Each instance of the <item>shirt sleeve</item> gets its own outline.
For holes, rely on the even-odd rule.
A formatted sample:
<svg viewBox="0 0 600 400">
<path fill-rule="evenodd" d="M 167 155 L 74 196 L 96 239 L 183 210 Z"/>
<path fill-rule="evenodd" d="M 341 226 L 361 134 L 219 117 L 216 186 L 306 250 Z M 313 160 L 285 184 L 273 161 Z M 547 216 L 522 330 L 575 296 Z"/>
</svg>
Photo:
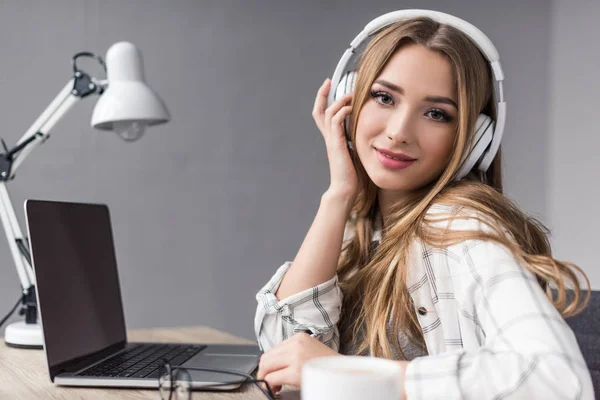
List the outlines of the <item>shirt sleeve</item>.
<svg viewBox="0 0 600 400">
<path fill-rule="evenodd" d="M 459 269 L 451 272 L 449 278 L 454 288 L 455 297 L 461 308 L 475 314 L 485 336 L 481 347 L 469 350 L 463 349 L 415 359 L 407 366 L 405 386 L 408 399 L 547 399 L 594 399 L 594 394 L 591 378 L 573 332 L 546 296 L 532 273 L 518 262 L 506 247 L 486 241 L 467 241 L 458 245 L 463 257 Z"/>
<path fill-rule="evenodd" d="M 257 293 L 256 298 L 258 303 L 255 318 L 255 332 L 260 349 L 266 351 L 296 333 L 306 332 L 337 352 L 339 348 L 339 334 L 337 323 L 340 317 L 343 295 L 337 284 L 338 278 L 336 274 L 332 279 L 283 299 L 278 300 L 275 294 L 280 285 L 283 278 L 292 263 L 288 261 L 281 266 L 265 286 Z"/>
</svg>

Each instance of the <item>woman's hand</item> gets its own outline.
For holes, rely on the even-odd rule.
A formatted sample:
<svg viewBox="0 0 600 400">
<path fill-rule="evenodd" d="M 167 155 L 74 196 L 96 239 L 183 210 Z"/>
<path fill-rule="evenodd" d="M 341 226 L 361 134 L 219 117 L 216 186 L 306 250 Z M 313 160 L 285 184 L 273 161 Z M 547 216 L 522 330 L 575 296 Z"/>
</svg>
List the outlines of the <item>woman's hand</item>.
<svg viewBox="0 0 600 400">
<path fill-rule="evenodd" d="M 260 359 L 257 380 L 265 379 L 276 394 L 280 390 L 283 385 L 292 385 L 298 387 L 301 385 L 301 373 L 304 362 L 317 357 L 328 356 L 335 356 L 339 354 L 306 333 L 298 333 L 275 346 L 263 354 Z"/>
<path fill-rule="evenodd" d="M 352 204 L 358 192 L 358 177 L 350 155 L 347 143 L 347 139 L 344 133 L 343 123 L 346 116 L 350 114 L 352 110 L 352 106 L 347 104 L 351 102 L 353 94 L 347 94 L 334 102 L 328 109 L 327 107 L 327 96 L 329 92 L 331 84 L 331 80 L 327 78 L 318 91 L 313 110 L 312 115 L 325 140 L 330 168 L 330 186 L 328 190 L 334 194 L 345 196 Z"/>
</svg>

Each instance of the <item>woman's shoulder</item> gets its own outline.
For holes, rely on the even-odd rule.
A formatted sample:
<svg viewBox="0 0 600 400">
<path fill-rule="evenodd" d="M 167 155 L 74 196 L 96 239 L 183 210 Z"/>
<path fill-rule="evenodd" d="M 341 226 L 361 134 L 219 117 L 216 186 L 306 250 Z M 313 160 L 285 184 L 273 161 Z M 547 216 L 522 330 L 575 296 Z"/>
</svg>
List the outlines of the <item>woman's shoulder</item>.
<svg viewBox="0 0 600 400">
<path fill-rule="evenodd" d="M 484 212 L 474 208 L 444 204 L 433 204 L 426 212 L 426 220 L 437 234 L 438 240 L 434 243 L 429 243 L 419 240 L 421 251 L 428 254 L 433 253 L 439 254 L 438 260 L 449 258 L 460 263 L 466 255 L 475 262 L 504 258 L 512 258 L 512 253 L 505 245 L 496 240 L 490 238 L 502 236 L 512 243 L 516 242 L 508 229 L 490 213 Z M 453 243 L 449 245 L 438 245 L 437 242 Z M 465 237 L 459 240 L 452 239 Z"/>
</svg>

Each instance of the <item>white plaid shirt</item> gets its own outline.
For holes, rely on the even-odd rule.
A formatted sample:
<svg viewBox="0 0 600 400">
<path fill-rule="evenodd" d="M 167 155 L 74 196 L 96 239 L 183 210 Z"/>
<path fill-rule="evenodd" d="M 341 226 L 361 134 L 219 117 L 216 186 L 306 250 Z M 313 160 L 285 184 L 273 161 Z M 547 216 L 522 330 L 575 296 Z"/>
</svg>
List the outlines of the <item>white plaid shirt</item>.
<svg viewBox="0 0 600 400">
<path fill-rule="evenodd" d="M 590 399 L 594 398 L 591 378 L 573 332 L 550 302 L 532 274 L 518 262 L 505 247 L 487 241 L 471 240 L 443 249 L 426 246 L 416 240 L 410 254 L 407 282 L 429 355 L 411 360 L 406 371 L 405 389 L 408 399 Z M 337 275 L 328 281 L 278 301 L 274 295 L 292 262 L 285 262 L 256 296 L 258 305 L 255 317 L 255 331 L 259 346 L 264 352 L 297 332 L 305 331 L 337 351 L 339 347 L 339 333 L 337 325 L 341 314 L 342 294 L 337 285 Z M 472 218 L 452 221 L 451 229 L 490 231 L 489 227 Z M 449 207 L 433 206 L 429 212 L 449 212 Z M 373 240 L 380 241 L 380 222 L 375 227 Z"/>
</svg>

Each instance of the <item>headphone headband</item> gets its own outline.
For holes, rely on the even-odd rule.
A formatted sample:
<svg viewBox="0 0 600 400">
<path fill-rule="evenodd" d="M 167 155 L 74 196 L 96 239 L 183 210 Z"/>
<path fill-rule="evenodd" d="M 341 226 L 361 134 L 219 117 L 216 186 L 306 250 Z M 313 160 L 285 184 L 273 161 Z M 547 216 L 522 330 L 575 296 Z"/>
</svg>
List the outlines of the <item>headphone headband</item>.
<svg viewBox="0 0 600 400">
<path fill-rule="evenodd" d="M 499 58 L 499 53 L 489 38 L 478 28 L 466 21 L 452 15 L 432 10 L 411 9 L 395 11 L 385 14 L 369 22 L 350 44 L 350 46 L 343 54 L 332 77 L 331 89 L 328 95 L 328 106 L 334 102 L 335 91 L 342 77 L 353 68 L 359 54 L 354 51 L 367 39 L 382 28 L 393 23 L 418 17 L 428 17 L 439 23 L 449 25 L 459 30 L 469 37 L 485 56 L 491 67 L 494 79 L 498 85 L 498 90 L 495 84 L 491 84 L 497 100 L 497 115 L 493 137 L 488 149 L 484 154 L 479 164 L 479 169 L 484 170 L 488 169 L 499 148 L 505 125 L 506 115 L 506 103 L 504 99 L 503 88 L 504 75 Z"/>
</svg>

